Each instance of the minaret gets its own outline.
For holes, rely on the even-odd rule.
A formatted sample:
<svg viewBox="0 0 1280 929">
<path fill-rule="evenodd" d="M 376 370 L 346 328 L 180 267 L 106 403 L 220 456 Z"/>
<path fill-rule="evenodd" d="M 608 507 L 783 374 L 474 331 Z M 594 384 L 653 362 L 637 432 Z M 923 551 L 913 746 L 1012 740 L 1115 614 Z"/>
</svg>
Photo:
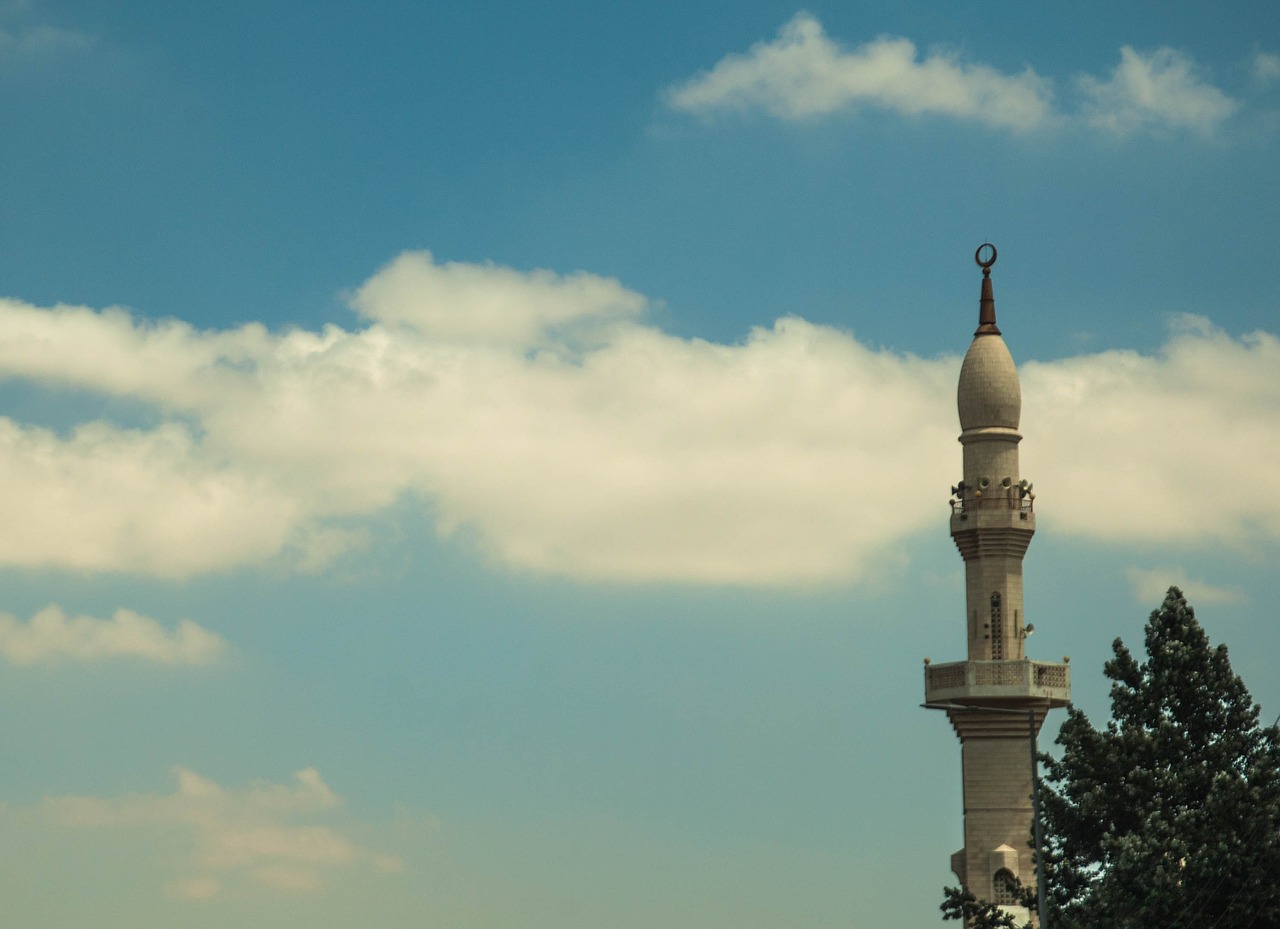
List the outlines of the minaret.
<svg viewBox="0 0 1280 929">
<path fill-rule="evenodd" d="M 951 865 L 962 884 L 979 898 L 1010 906 L 1023 920 L 1030 914 L 1015 905 L 1008 883 L 1012 877 L 1033 888 L 1036 880 L 1030 837 L 1032 832 L 1033 732 L 1038 732 L 1047 710 L 1069 702 L 1069 665 L 1027 660 L 1024 641 L 1034 628 L 1024 620 L 1022 560 L 1035 531 L 1034 495 L 1019 469 L 1021 394 L 1016 368 L 998 327 L 990 271 L 996 260 L 995 247 L 984 243 L 974 256 L 983 273 L 978 326 L 961 368 L 957 396 L 963 451 L 963 477 L 952 489 L 950 532 L 965 563 L 967 661 L 925 665 L 926 705 L 945 709 L 961 742 L 963 775 L 964 848 L 952 855 Z"/>
</svg>

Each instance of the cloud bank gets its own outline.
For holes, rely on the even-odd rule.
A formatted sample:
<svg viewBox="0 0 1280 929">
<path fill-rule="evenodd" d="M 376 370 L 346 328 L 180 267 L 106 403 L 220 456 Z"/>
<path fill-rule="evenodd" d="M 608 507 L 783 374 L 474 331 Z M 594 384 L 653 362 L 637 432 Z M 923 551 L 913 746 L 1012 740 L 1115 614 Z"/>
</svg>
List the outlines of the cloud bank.
<svg viewBox="0 0 1280 929">
<path fill-rule="evenodd" d="M 1215 545 L 1242 548 L 1254 541 L 1280 539 L 1280 340 L 1268 333 L 1255 333 L 1237 340 L 1215 329 L 1201 316 L 1176 316 L 1171 337 L 1158 355 L 1148 356 L 1116 350 L 1050 363 L 1026 363 L 1022 368 L 1025 424 L 1034 458 L 1063 504 L 1054 508 L 1054 527 L 1081 536 L 1122 543 Z"/>
<path fill-rule="evenodd" d="M 175 839 L 188 857 L 175 863 L 183 873 L 167 886 L 171 894 L 193 900 L 211 900 L 224 894 L 229 886 L 248 884 L 273 891 L 306 892 L 321 890 L 327 877 L 340 870 L 369 865 L 383 871 L 398 871 L 404 866 L 399 859 L 362 848 L 336 828 L 316 822 L 342 803 L 312 767 L 296 772 L 292 784 L 256 782 L 245 788 L 231 790 L 186 768 L 176 767 L 177 789 L 172 794 L 141 794 L 112 798 L 69 796 L 47 798 L 42 806 L 53 821 L 66 828 L 116 829 L 125 837 L 127 829 L 150 830 L 150 840 L 167 845 Z"/>
<path fill-rule="evenodd" d="M 155 424 L 144 429 L 95 418 L 64 432 L 0 417 L 0 565 L 183 576 L 263 564 L 315 571 L 369 544 L 374 518 L 396 503 L 416 505 L 444 537 L 461 534 L 496 566 L 587 580 L 776 586 L 859 582 L 898 557 L 910 536 L 945 525 L 947 488 L 960 477 L 954 400 L 959 358 L 926 359 L 865 347 L 850 334 L 787 317 L 733 345 L 675 337 L 643 322 L 644 297 L 607 278 L 438 262 L 427 252 L 405 253 L 371 278 L 352 298 L 364 325 L 273 333 L 258 325 L 204 332 L 177 321 L 145 322 L 118 311 L 0 301 L 0 377 L 128 399 L 151 410 Z M 1238 546 L 1280 536 L 1280 343 L 1266 332 L 1234 339 L 1199 319 L 1183 318 L 1160 354 L 1110 352 L 1024 366 L 1024 465 L 1057 532 L 1116 542 Z"/>
<path fill-rule="evenodd" d="M 127 609 L 118 609 L 108 621 L 83 615 L 70 618 L 54 603 L 37 612 L 27 624 L 10 614 L 0 613 L 0 653 L 11 665 L 26 666 L 44 663 L 73 662 L 82 663 L 119 658 L 131 658 L 171 665 L 205 665 L 215 662 L 225 654 L 227 645 L 224 639 L 189 620 L 182 620 L 172 632 L 154 620 Z"/>
<path fill-rule="evenodd" d="M 1023 132 L 1068 122 L 1122 135 L 1140 129 L 1188 130 L 1209 135 L 1239 108 L 1239 103 L 1199 76 L 1192 59 L 1166 47 L 1146 53 L 1123 46 L 1119 66 L 1106 78 L 1077 74 L 1073 83 L 1081 98 L 1075 111 L 1062 111 L 1055 105 L 1053 83 L 1029 67 L 1016 74 L 1003 73 L 987 65 L 963 61 L 957 53 L 937 49 L 921 58 L 914 43 L 901 37 L 883 37 L 848 50 L 829 38 L 813 14 L 798 12 L 772 40 L 755 44 L 745 53 L 727 55 L 710 69 L 666 90 L 665 100 L 672 109 L 701 115 L 758 110 L 785 121 L 811 118 L 867 105 L 906 115 L 932 114 Z M 1253 66 L 1259 75 L 1268 72 L 1269 56 L 1257 55 Z"/>
</svg>

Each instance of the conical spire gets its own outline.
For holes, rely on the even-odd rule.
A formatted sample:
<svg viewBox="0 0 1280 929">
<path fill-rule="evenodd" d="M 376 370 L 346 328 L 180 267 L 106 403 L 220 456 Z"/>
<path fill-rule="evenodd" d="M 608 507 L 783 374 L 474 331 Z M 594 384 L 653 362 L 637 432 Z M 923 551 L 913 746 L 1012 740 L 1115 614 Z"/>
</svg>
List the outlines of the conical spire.
<svg viewBox="0 0 1280 929">
<path fill-rule="evenodd" d="M 980 301 L 979 325 L 974 336 L 991 334 L 1000 335 L 1001 331 L 996 324 L 995 307 L 992 283 L 990 279 L 990 268 L 996 262 L 997 254 L 995 246 L 989 243 L 983 243 L 975 253 L 975 261 L 983 270 L 983 277 Z"/>
</svg>

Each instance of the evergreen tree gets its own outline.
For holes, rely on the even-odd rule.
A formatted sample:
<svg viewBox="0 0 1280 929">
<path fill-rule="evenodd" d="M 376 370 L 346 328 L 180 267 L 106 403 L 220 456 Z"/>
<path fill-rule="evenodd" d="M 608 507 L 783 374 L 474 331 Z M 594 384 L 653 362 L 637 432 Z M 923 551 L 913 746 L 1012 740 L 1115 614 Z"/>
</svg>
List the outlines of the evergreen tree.
<svg viewBox="0 0 1280 929">
<path fill-rule="evenodd" d="M 1071 706 L 1056 741 L 1063 748 L 1060 760 L 1041 755 L 1046 774 L 1041 792 L 1050 929 L 1164 929 L 1215 926 L 1280 929 L 1280 729 L 1260 726 L 1259 710 L 1230 664 L 1225 644 L 1213 648 L 1179 589 L 1171 587 L 1161 608 L 1152 613 L 1145 631 L 1146 662 L 1139 664 L 1118 638 L 1103 672 L 1111 679 L 1111 720 L 1097 731 L 1082 712 Z M 975 929 L 1002 929 L 1010 924 L 950 887 L 944 918 L 966 918 Z M 1034 887 L 1026 900 L 1034 908 Z"/>
<path fill-rule="evenodd" d="M 944 920 L 963 920 L 965 926 L 971 929 L 1021 929 L 1013 916 L 1003 911 L 997 904 L 977 898 L 970 890 L 946 886 L 944 893 L 946 898 L 941 906 Z"/>
</svg>

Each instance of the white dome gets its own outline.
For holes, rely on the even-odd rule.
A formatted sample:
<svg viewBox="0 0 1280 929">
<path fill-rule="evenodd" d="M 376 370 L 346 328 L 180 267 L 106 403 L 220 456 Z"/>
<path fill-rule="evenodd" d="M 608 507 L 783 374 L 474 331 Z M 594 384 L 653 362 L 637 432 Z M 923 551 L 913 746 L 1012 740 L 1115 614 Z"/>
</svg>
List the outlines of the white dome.
<svg viewBox="0 0 1280 929">
<path fill-rule="evenodd" d="M 1020 384 L 1012 356 L 1000 335 L 984 333 L 975 337 L 964 359 L 959 379 L 957 397 L 961 430 L 967 430 L 988 427 L 1018 428 L 1021 408 Z"/>
</svg>

